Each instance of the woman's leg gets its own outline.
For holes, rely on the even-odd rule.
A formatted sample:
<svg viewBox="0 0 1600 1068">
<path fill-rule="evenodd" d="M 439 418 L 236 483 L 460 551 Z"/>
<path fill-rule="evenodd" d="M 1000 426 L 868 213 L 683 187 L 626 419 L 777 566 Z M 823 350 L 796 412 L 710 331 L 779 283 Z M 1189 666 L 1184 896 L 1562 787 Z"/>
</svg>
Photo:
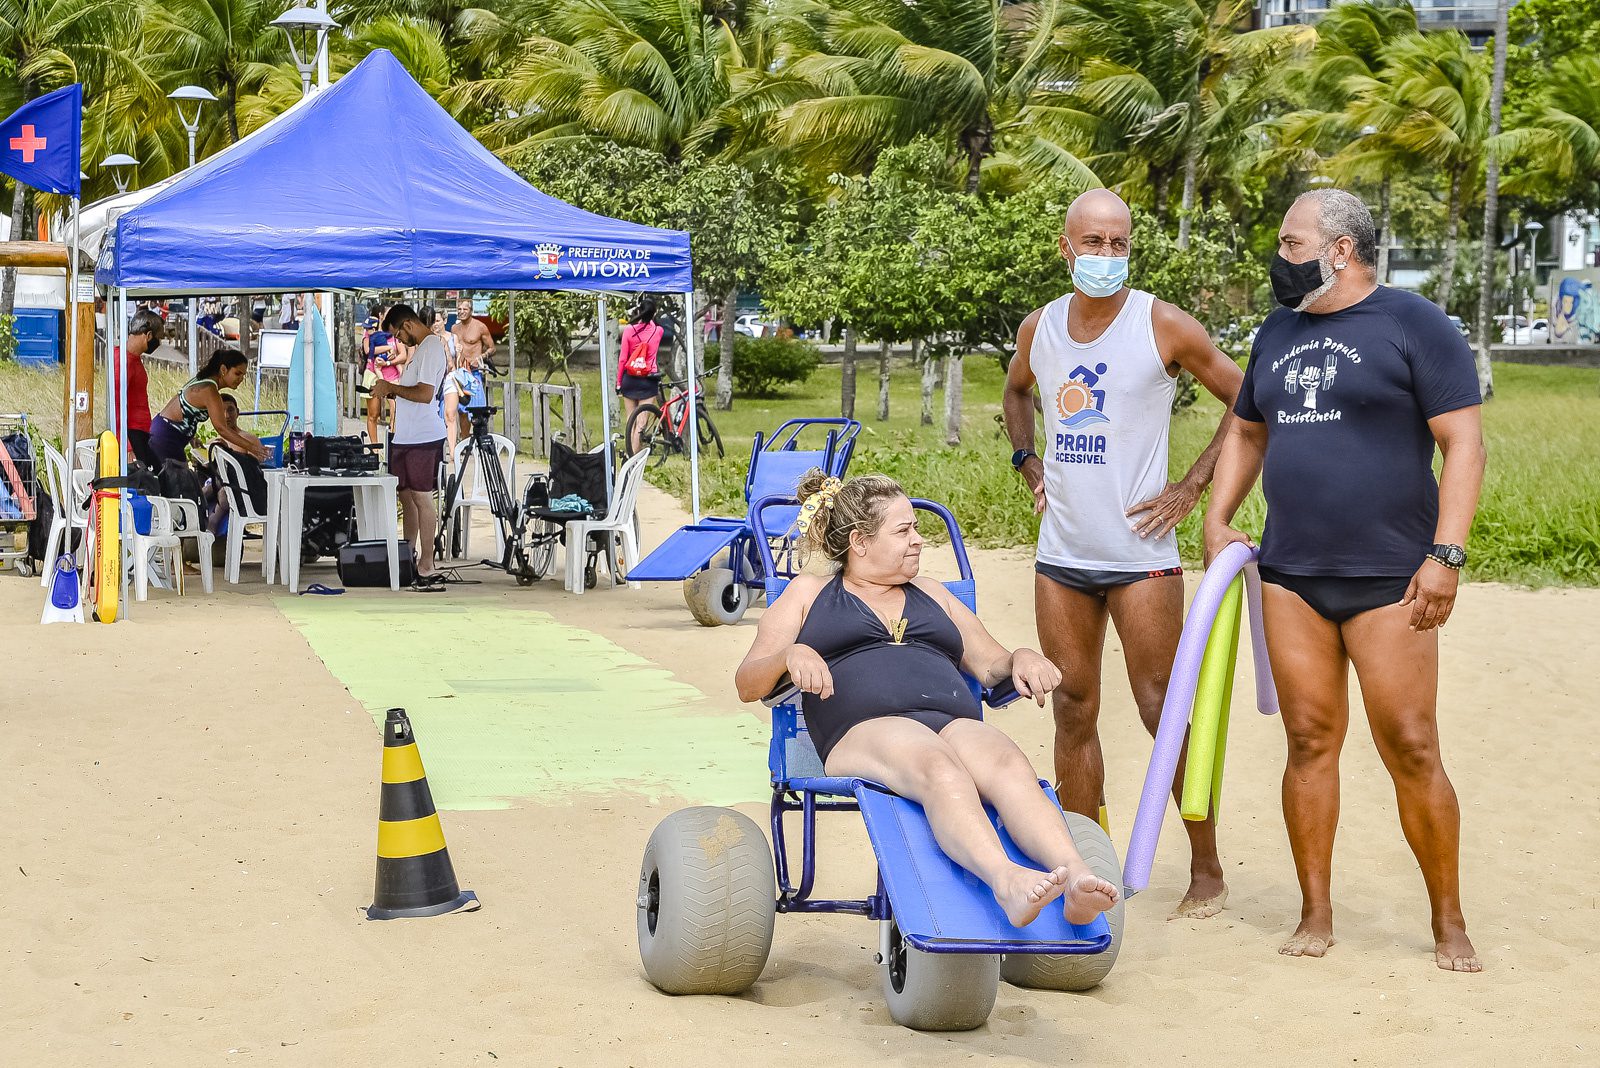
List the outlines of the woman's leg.
<svg viewBox="0 0 1600 1068">
<path fill-rule="evenodd" d="M 825 767 L 829 775 L 864 777 L 878 782 L 924 807 L 937 843 L 952 860 L 987 883 L 1014 926 L 1025 926 L 1036 917 L 1043 906 L 1063 893 L 1069 873 L 1063 866 L 1047 873 L 1016 865 L 1006 854 L 984 810 L 971 776 L 952 748 L 926 726 L 911 719 L 892 716 L 861 722 L 850 729 L 830 753 Z"/>
<path fill-rule="evenodd" d="M 380 402 L 378 398 L 369 394 L 367 400 L 366 424 L 368 441 L 374 443 L 378 442 L 377 428 Z"/>
<path fill-rule="evenodd" d="M 1046 795 L 1029 760 L 1006 734 L 983 721 L 962 719 L 948 724 L 938 736 L 949 745 L 968 772 L 981 798 L 995 807 L 1015 843 L 1033 860 L 1052 869 L 1065 868 L 1071 873 L 1067 893 L 1066 916 L 1071 922 L 1084 924 L 1116 903 L 1117 887 L 1091 873 L 1076 849 L 1060 811 Z"/>
<path fill-rule="evenodd" d="M 631 415 L 641 402 L 635 399 L 622 396 L 623 406 L 622 425 L 626 434 Z M 626 451 L 630 456 L 637 451 L 639 444 L 636 436 L 630 436 L 625 443 Z"/>
</svg>

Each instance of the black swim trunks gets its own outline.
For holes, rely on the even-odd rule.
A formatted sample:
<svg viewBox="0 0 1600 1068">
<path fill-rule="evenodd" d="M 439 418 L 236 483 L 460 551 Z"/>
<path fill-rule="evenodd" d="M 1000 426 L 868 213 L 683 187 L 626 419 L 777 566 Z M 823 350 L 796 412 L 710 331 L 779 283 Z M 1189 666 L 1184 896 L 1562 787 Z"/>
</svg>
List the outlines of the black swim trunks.
<svg viewBox="0 0 1600 1068">
<path fill-rule="evenodd" d="M 1182 567 L 1176 567 L 1144 571 L 1105 571 L 1062 567 L 1036 560 L 1036 573 L 1071 589 L 1091 596 L 1104 597 L 1109 589 L 1138 582 L 1148 579 L 1182 575 Z"/>
<path fill-rule="evenodd" d="M 1296 575 L 1258 565 L 1262 581 L 1279 586 L 1296 594 L 1324 619 L 1336 624 L 1341 624 L 1367 611 L 1399 603 L 1403 599 L 1412 576 L 1391 576 L 1361 577 Z"/>
</svg>

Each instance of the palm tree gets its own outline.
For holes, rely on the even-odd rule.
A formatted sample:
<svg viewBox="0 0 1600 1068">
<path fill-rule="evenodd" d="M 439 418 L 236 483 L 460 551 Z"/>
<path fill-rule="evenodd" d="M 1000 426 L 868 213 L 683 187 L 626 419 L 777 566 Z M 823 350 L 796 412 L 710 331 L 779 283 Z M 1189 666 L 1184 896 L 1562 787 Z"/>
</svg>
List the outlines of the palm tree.
<svg viewBox="0 0 1600 1068">
<path fill-rule="evenodd" d="M 703 14 L 699 6 L 656 0 L 556 0 L 539 6 L 533 33 L 524 36 L 507 50 L 501 70 L 492 77 L 460 84 L 446 96 L 454 106 L 476 105 L 496 117 L 476 130 L 488 145 L 503 151 L 562 138 L 599 138 L 623 145 L 655 149 L 674 159 L 711 137 L 723 119 L 717 112 L 729 99 L 730 74 L 741 65 L 742 54 L 735 34 L 727 23 Z M 485 19 L 476 31 L 485 39 L 505 35 L 506 27 Z"/>
<path fill-rule="evenodd" d="M 1181 181 L 1179 245 L 1187 248 L 1192 213 L 1201 186 L 1247 169 L 1254 154 L 1254 129 L 1283 94 L 1282 74 L 1293 57 L 1310 48 L 1316 34 L 1307 26 L 1285 26 L 1239 33 L 1236 27 L 1254 5 L 1249 0 L 1082 0 L 1063 8 L 1055 39 L 1063 72 L 1029 111 L 1050 132 L 1083 146 L 1078 155 L 1102 175 L 1126 186 L 1149 188 L 1157 215 L 1165 213 L 1173 180 Z"/>
<path fill-rule="evenodd" d="M 1349 110 L 1356 98 L 1351 86 L 1352 79 L 1373 79 L 1385 68 L 1387 48 L 1404 35 L 1417 32 L 1416 13 L 1405 0 L 1371 1 L 1336 5 L 1318 24 L 1318 38 L 1307 65 L 1290 75 L 1294 88 L 1307 106 L 1282 118 L 1277 128 L 1284 145 L 1304 150 L 1315 163 L 1331 155 L 1326 168 L 1339 181 L 1377 181 L 1379 205 L 1378 231 L 1380 236 L 1378 278 L 1386 281 L 1391 235 L 1391 184 L 1394 173 L 1415 163 L 1406 152 L 1372 127 L 1359 124 Z"/>
<path fill-rule="evenodd" d="M 1420 159 L 1439 171 L 1447 183 L 1446 241 L 1437 302 L 1442 309 L 1450 305 L 1459 250 L 1460 223 L 1467 195 L 1463 185 L 1475 175 L 1484 158 L 1489 129 L 1490 59 L 1473 48 L 1463 33 L 1448 31 L 1401 36 L 1386 49 L 1384 67 L 1370 76 L 1356 75 L 1345 82 L 1356 98 L 1349 108 L 1353 122 L 1373 127 L 1386 145 Z"/>
<path fill-rule="evenodd" d="M 879 153 L 924 135 L 947 140 L 965 166 L 965 189 L 976 192 L 984 160 L 996 152 L 997 122 L 1011 117 L 1027 99 L 1043 70 L 1059 9 L 1057 0 L 1005 7 L 996 0 L 925 0 L 915 4 L 876 0 L 778 0 L 763 21 L 781 44 L 769 77 L 760 80 L 760 99 L 774 103 L 765 116 L 769 135 L 818 173 L 870 171 Z"/>
<path fill-rule="evenodd" d="M 249 128 L 240 123 L 241 98 L 259 91 L 273 75 L 274 68 L 286 58 L 286 46 L 278 31 L 269 24 L 283 12 L 283 0 L 163 0 L 150 6 L 148 33 L 156 63 L 178 84 L 191 83 L 214 89 L 220 97 L 229 141 L 237 141 Z"/>
<path fill-rule="evenodd" d="M 123 0 L 0 0 L 0 52 L 9 62 L 0 69 L 0 114 L 7 114 L 29 99 L 77 81 L 87 84 L 90 108 L 109 87 L 132 88 L 131 99 L 148 101 L 154 94 L 154 85 L 142 71 L 129 44 L 139 39 L 140 8 Z M 14 182 L 10 218 L 12 239 L 23 238 L 26 192 L 21 184 Z M 0 283 L 0 316 L 13 312 L 15 274 L 7 268 Z"/>
<path fill-rule="evenodd" d="M 1519 122 L 1504 135 L 1505 156 L 1519 163 L 1517 171 L 1503 182 L 1502 190 L 1509 194 L 1538 195 L 1542 201 L 1560 201 L 1564 192 L 1588 194 L 1593 183 L 1600 181 L 1600 55 L 1567 55 L 1556 61 L 1549 76 Z"/>
</svg>

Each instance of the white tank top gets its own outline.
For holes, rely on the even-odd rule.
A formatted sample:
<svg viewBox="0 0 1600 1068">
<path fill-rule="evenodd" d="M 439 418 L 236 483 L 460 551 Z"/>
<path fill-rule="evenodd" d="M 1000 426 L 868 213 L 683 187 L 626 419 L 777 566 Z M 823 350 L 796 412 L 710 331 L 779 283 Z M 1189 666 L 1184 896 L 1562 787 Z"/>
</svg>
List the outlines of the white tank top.
<svg viewBox="0 0 1600 1068">
<path fill-rule="evenodd" d="M 1154 298 L 1145 292 L 1130 289 L 1123 308 L 1098 339 L 1084 345 L 1072 339 L 1068 330 L 1069 293 L 1046 306 L 1037 325 L 1030 357 L 1043 405 L 1045 436 L 1042 454 L 1047 501 L 1036 555 L 1041 562 L 1068 568 L 1109 571 L 1146 571 L 1179 566 L 1176 535 L 1140 539 L 1126 510 L 1163 492 L 1168 478 L 1168 438 L 1175 383 L 1156 344 L 1151 314 Z"/>
</svg>

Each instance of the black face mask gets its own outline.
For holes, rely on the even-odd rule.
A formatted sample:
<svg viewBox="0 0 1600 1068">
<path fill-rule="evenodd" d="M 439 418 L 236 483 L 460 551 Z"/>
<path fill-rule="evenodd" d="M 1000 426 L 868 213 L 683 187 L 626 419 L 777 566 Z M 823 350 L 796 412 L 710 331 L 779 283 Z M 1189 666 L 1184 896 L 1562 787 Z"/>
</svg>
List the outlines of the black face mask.
<svg viewBox="0 0 1600 1068">
<path fill-rule="evenodd" d="M 1321 256 L 1301 263 L 1292 263 L 1280 254 L 1275 254 L 1269 272 L 1269 278 L 1275 299 L 1280 305 L 1297 310 L 1308 296 L 1325 285 Z"/>
</svg>

